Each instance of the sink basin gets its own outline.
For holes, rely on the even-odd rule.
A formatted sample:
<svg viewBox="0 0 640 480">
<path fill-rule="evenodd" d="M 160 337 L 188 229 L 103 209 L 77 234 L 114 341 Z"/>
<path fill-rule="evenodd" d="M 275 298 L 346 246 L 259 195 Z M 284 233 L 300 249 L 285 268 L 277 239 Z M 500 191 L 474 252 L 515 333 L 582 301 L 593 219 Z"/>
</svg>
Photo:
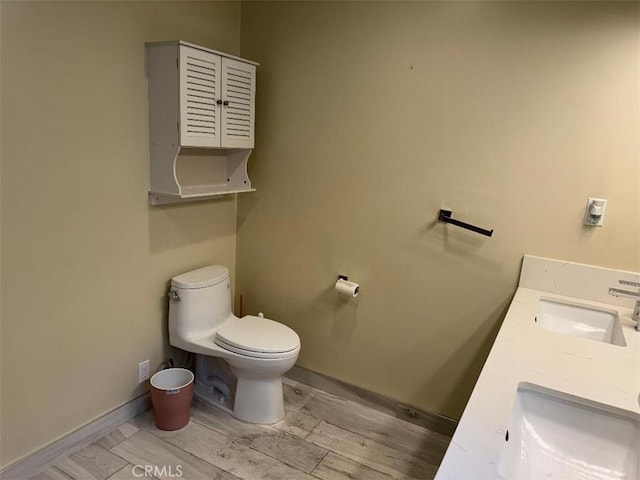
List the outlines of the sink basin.
<svg viewBox="0 0 640 480">
<path fill-rule="evenodd" d="M 620 346 L 626 346 L 618 316 L 616 311 L 569 302 L 561 301 L 556 299 L 542 298 L 539 302 L 539 306 L 535 321 L 541 327 L 558 333 L 577 336 L 592 340 Z"/>
<path fill-rule="evenodd" d="M 519 383 L 514 404 L 498 466 L 498 472 L 502 478 L 523 480 L 554 479 L 570 480 L 639 479 L 640 475 L 640 415 L 528 383 Z"/>
</svg>

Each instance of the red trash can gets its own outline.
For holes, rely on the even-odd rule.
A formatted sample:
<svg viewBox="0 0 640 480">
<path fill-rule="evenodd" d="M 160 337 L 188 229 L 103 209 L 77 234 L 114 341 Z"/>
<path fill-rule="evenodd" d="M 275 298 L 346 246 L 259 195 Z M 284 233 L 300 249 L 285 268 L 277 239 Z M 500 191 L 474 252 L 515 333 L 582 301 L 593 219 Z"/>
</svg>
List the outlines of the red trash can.
<svg viewBox="0 0 640 480">
<path fill-rule="evenodd" d="M 194 381 L 194 376 L 192 372 L 186 369 L 180 368 L 172 368 L 160 371 L 153 375 L 150 380 L 151 386 L 151 397 L 154 410 L 156 425 L 160 430 L 176 430 L 182 428 L 188 424 L 190 419 L 190 407 L 193 395 Z"/>
</svg>

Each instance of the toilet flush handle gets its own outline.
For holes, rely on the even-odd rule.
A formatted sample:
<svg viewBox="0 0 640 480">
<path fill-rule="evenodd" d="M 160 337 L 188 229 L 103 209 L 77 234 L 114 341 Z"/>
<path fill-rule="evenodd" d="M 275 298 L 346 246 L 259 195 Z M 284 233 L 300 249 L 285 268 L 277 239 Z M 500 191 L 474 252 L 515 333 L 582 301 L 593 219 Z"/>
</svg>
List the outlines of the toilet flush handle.
<svg viewBox="0 0 640 480">
<path fill-rule="evenodd" d="M 259 318 L 264 318 L 264 314 L 261 312 L 259 312 L 258 315 Z"/>
<path fill-rule="evenodd" d="M 168 293 L 169 298 L 174 301 L 179 302 L 181 301 L 181 299 L 176 291 L 172 290 Z"/>
</svg>

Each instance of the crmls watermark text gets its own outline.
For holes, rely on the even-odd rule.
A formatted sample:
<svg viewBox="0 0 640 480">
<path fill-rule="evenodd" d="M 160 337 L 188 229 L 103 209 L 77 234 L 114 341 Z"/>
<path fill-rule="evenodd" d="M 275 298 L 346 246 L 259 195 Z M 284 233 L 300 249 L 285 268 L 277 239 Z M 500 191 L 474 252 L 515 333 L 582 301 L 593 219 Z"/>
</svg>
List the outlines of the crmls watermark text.
<svg viewBox="0 0 640 480">
<path fill-rule="evenodd" d="M 157 465 L 135 465 L 132 469 L 132 473 L 134 477 L 141 478 L 147 477 L 150 478 L 154 477 L 161 478 L 181 478 L 183 475 L 182 465 L 178 465 L 174 466 L 170 465 L 169 466 L 165 465 L 161 466 Z"/>
</svg>

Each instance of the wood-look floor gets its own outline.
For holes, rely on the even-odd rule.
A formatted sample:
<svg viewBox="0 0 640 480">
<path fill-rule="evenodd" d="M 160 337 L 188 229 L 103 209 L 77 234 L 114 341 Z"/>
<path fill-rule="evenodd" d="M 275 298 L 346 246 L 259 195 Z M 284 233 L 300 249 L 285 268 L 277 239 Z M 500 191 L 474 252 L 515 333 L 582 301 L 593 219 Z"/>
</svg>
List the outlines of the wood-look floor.
<svg viewBox="0 0 640 480">
<path fill-rule="evenodd" d="M 265 426 L 245 423 L 220 410 L 195 401 L 191 411 L 191 422 L 181 430 L 168 432 L 155 428 L 152 409 L 131 420 L 82 450 L 68 456 L 31 479 L 38 480 L 129 480 L 141 478 L 183 478 L 189 480 L 338 480 L 429 479 L 433 478 L 451 438 L 378 411 L 304 385 L 284 379 L 286 417 L 277 424 Z"/>
</svg>

